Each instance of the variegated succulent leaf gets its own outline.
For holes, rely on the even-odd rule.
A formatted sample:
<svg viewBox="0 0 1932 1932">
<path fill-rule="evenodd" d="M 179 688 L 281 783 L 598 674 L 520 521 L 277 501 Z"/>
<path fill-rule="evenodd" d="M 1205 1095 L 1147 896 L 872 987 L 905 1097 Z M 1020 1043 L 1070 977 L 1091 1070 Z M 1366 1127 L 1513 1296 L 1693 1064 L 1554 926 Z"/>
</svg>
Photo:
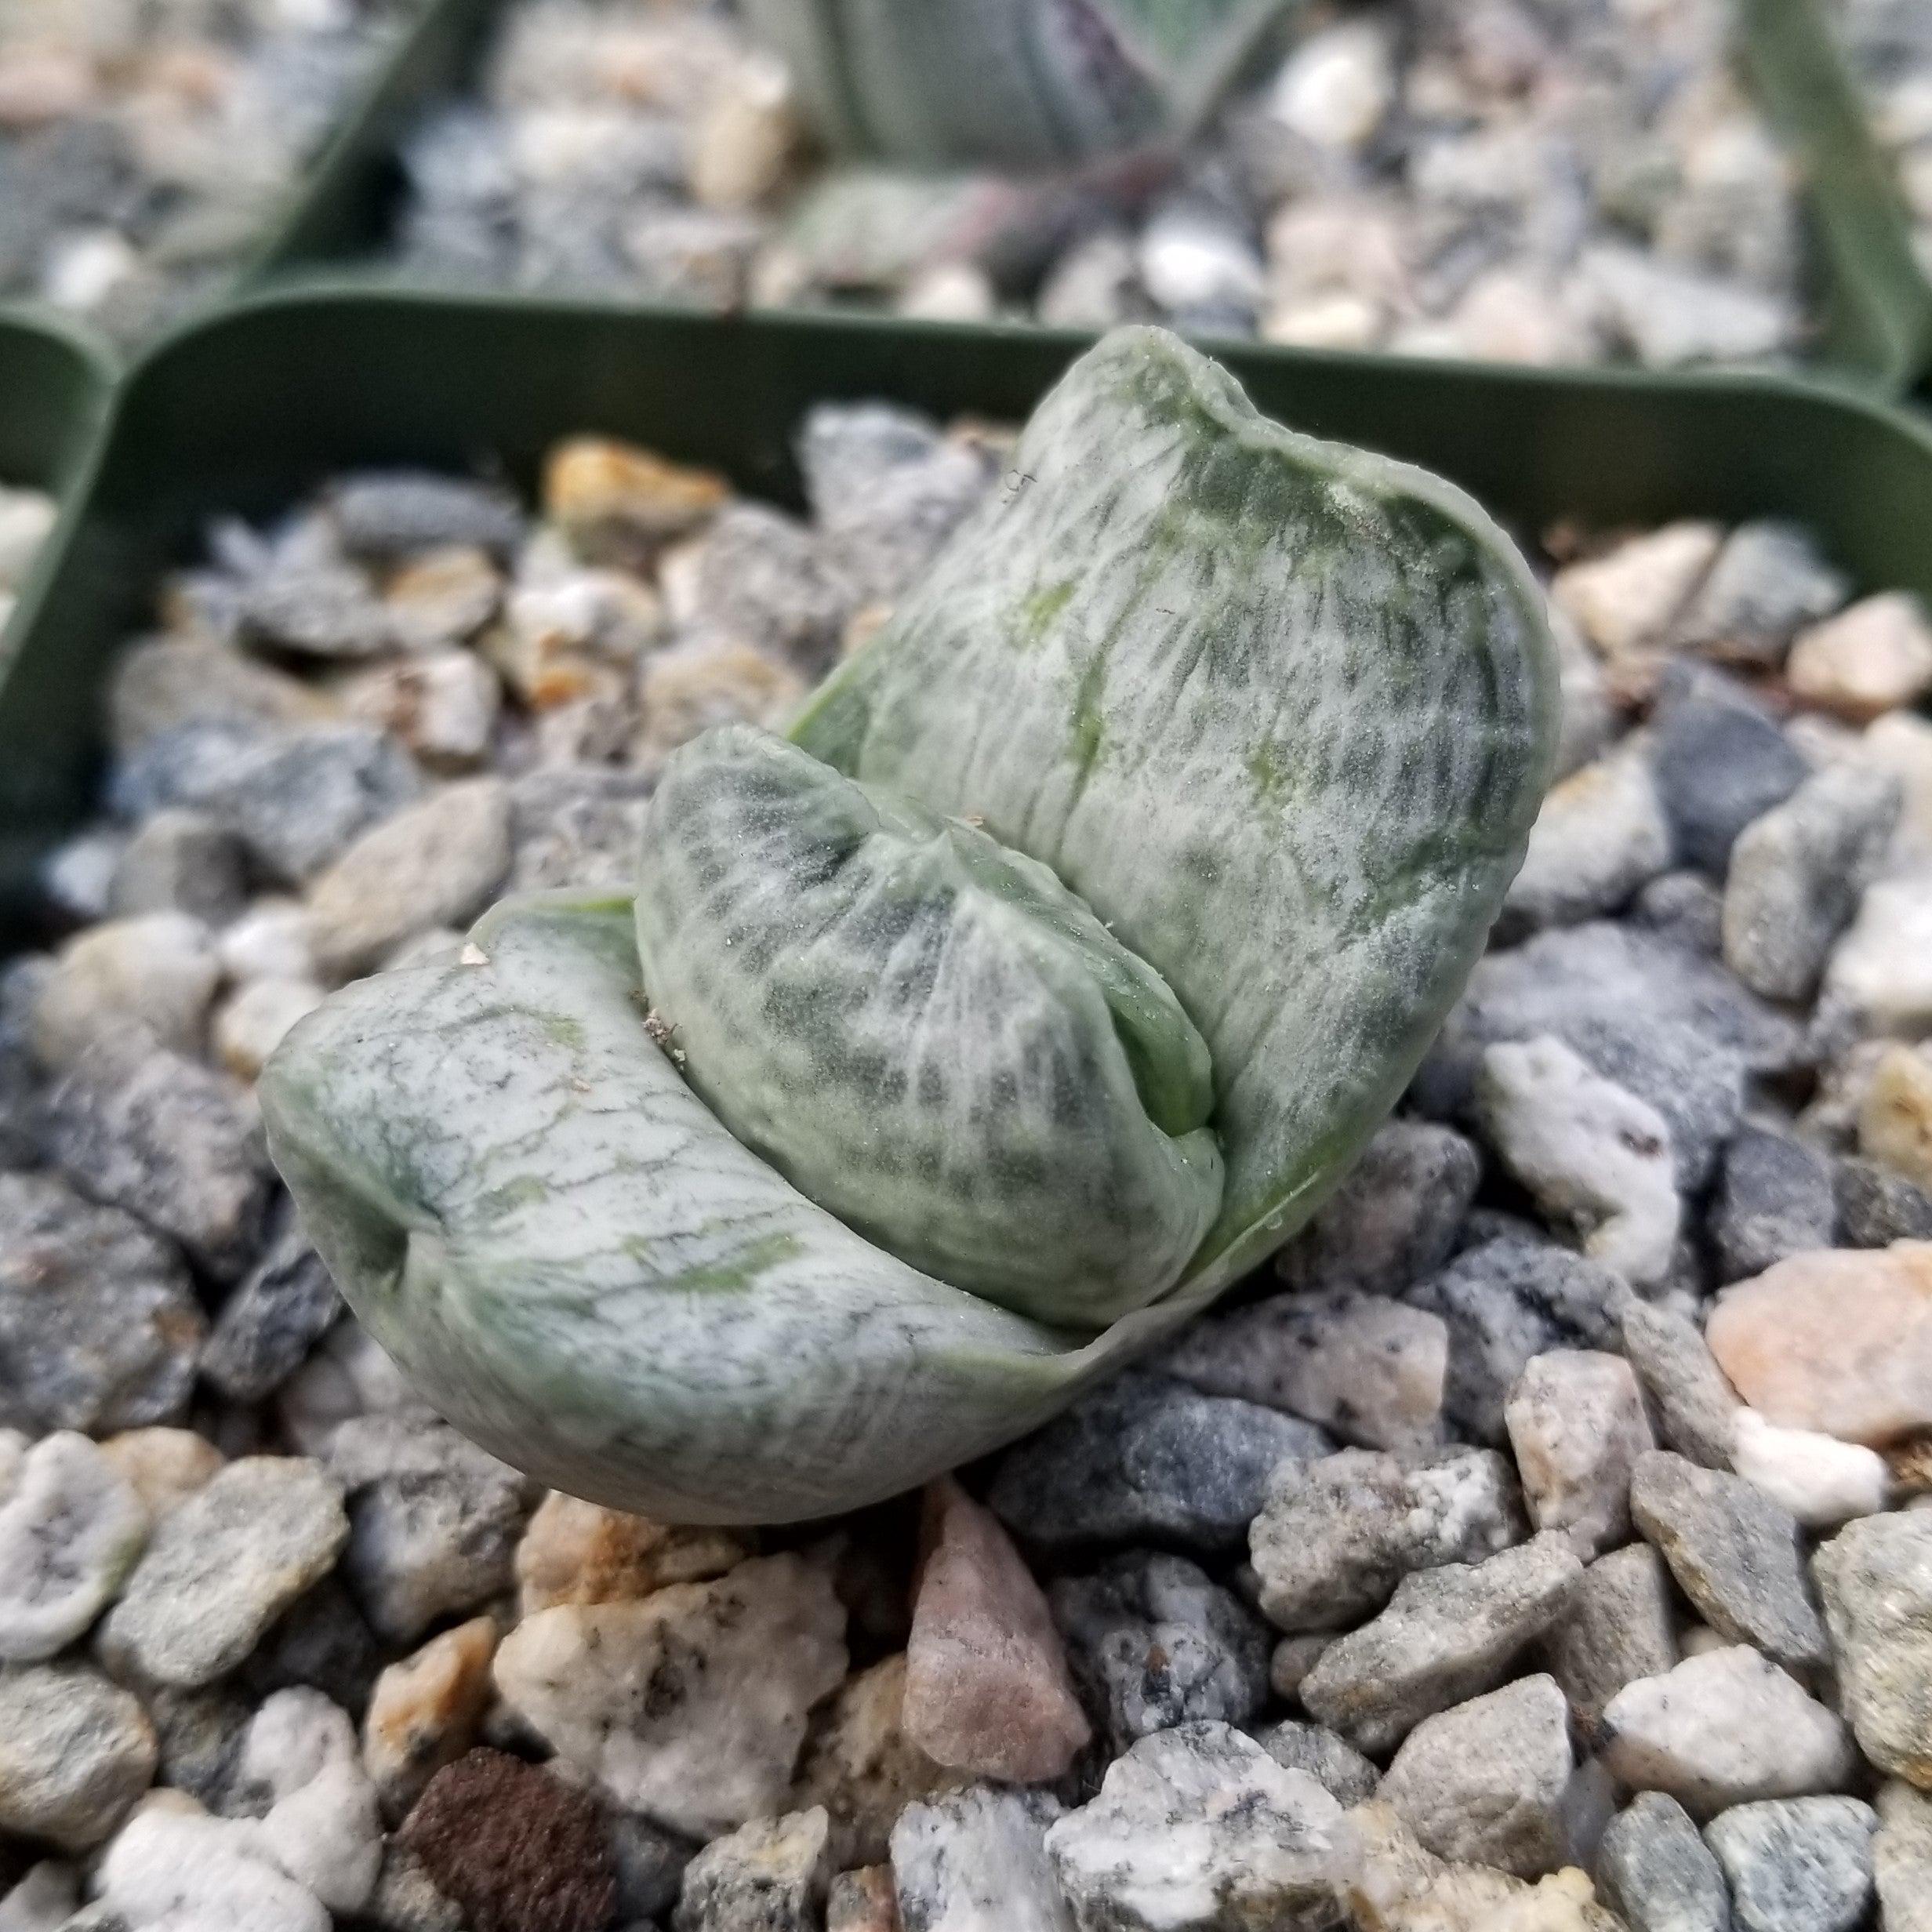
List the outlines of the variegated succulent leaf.
<svg viewBox="0 0 1932 1932">
<path fill-rule="evenodd" d="M 1186 135 L 1219 96 L 1254 45 L 1286 9 L 1288 0 L 746 0 L 754 25 L 787 60 L 823 134 L 843 150 L 912 165 L 1036 167 L 1073 163 Z"/>
<path fill-rule="evenodd" d="M 1012 484 L 975 513 L 873 641 L 822 686 L 793 735 L 813 755 L 862 781 L 912 790 L 935 811 L 976 818 L 1000 841 L 1041 861 L 1171 987 L 1210 1046 L 1226 1178 L 1221 1211 L 1189 1279 L 1209 1289 L 1252 1266 L 1301 1225 L 1400 1093 L 1465 979 L 1514 873 L 1552 764 L 1557 685 L 1542 594 L 1506 539 L 1462 492 L 1411 467 L 1298 434 L 1262 418 L 1227 372 L 1163 331 L 1120 329 L 1082 359 L 1037 410 L 1011 463 Z"/>
<path fill-rule="evenodd" d="M 1214 1098 L 1208 1050 L 1170 990 L 1043 866 L 901 795 L 854 783 L 784 740 L 746 726 L 727 726 L 691 742 L 671 759 L 645 815 L 636 903 L 639 957 L 653 1012 L 687 1078 L 723 1125 L 819 1205 L 913 1266 L 1002 1306 L 1066 1328 L 1099 1329 L 1176 1283 L 1218 1210 L 1222 1166 L 1208 1120 Z"/>
<path fill-rule="evenodd" d="M 1504 539 L 1465 497 L 1435 478 L 1264 423 L 1223 372 L 1157 331 L 1123 331 L 1080 360 L 1038 411 L 1017 452 L 1014 484 L 969 521 L 873 643 L 838 670 L 793 733 L 910 851 L 941 819 L 953 903 L 1003 901 L 1052 961 L 1088 1040 L 1120 1044 L 1113 1090 L 1176 1142 L 1198 1132 L 1197 1051 L 1161 1003 L 1164 988 L 1207 1044 L 1225 1178 L 1218 1213 L 1177 1284 L 1095 1335 L 1034 1319 L 911 1264 L 813 1199 L 732 1131 L 676 1063 L 678 1036 L 652 1023 L 631 901 L 513 900 L 485 917 L 458 963 L 383 975 L 343 990 L 292 1030 L 260 1087 L 271 1149 L 350 1304 L 430 1401 L 489 1448 L 558 1487 L 670 1521 L 781 1521 L 859 1506 L 982 1453 L 1037 1425 L 1118 1363 L 1153 1349 L 1307 1216 L 1396 1096 L 1471 965 L 1519 859 L 1552 754 L 1556 680 L 1539 595 Z"/>
<path fill-rule="evenodd" d="M 507 900 L 480 921 L 458 962 L 390 971 L 344 988 L 296 1027 L 263 1072 L 260 1091 L 271 1149 L 316 1247 L 361 1320 L 441 1412 L 488 1449 L 558 1489 L 667 1521 L 770 1523 L 820 1516 L 884 1497 L 987 1451 L 1050 1416 L 1153 1318 L 1131 1316 L 1095 1342 L 1051 1328 L 913 1269 L 808 1200 L 719 1123 L 647 1027 L 630 902 L 561 895 Z"/>
</svg>

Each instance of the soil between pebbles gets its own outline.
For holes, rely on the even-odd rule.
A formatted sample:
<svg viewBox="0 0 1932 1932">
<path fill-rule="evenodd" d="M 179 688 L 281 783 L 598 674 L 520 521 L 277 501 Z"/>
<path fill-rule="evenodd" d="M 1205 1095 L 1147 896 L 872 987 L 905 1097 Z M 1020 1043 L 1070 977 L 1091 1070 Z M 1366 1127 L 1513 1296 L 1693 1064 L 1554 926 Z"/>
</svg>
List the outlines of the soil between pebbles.
<svg viewBox="0 0 1932 1932">
<path fill-rule="evenodd" d="M 735 499 L 721 480 L 588 438 L 552 452 L 534 509 L 493 482 L 394 472 L 336 478 L 271 528 L 217 525 L 113 677 L 101 812 L 46 867 L 48 902 L 70 935 L 0 975 L 0 1925 L 10 1932 L 839 1932 L 1298 1928 L 1843 1928 L 1932 1924 L 1932 1065 L 1919 1043 L 1932 1030 L 1932 629 L 1911 599 L 1856 591 L 1800 528 L 1686 524 L 1542 548 L 1565 660 L 1563 763 L 1493 946 L 1405 1102 L 1329 1208 L 1226 1312 L 958 1484 L 844 1522 L 779 1534 L 674 1530 L 538 1491 L 423 1409 L 338 1303 L 263 1162 L 249 1083 L 285 1029 L 344 976 L 452 950 L 464 921 L 506 889 L 626 878 L 640 802 L 670 747 L 724 717 L 774 721 L 889 608 L 1003 467 L 998 438 L 865 405 L 819 409 L 799 431 L 809 515 Z"/>
</svg>

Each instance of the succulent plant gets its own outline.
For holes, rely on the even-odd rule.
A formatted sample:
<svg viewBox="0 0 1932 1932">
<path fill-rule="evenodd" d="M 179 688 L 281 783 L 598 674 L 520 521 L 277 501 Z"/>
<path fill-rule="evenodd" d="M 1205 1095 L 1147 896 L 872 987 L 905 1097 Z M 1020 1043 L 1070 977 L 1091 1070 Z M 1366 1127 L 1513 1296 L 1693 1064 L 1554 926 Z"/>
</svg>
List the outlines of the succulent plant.
<svg viewBox="0 0 1932 1932">
<path fill-rule="evenodd" d="M 559 1488 L 671 1520 L 772 1521 L 819 1516 L 888 1495 L 1025 1433 L 1112 1368 L 1154 1347 L 1305 1221 L 1396 1099 L 1462 985 L 1516 866 L 1552 757 L 1556 682 L 1539 592 L 1503 536 L 1462 492 L 1423 472 L 1265 421 L 1226 372 L 1160 331 L 1117 331 L 1077 363 L 1035 413 L 1005 486 L 971 517 L 877 636 L 823 686 L 786 741 L 732 727 L 683 748 L 650 803 L 636 895 L 513 899 L 484 917 L 456 963 L 386 973 L 346 988 L 295 1029 L 260 1082 L 270 1144 L 317 1246 L 357 1313 L 430 1400 L 485 1446 Z"/>
<path fill-rule="evenodd" d="M 917 165 L 1047 166 L 1066 164 L 1186 136 L 1215 104 L 1289 0 L 747 0 L 753 24 L 786 59 L 822 133 L 839 148 Z"/>
</svg>

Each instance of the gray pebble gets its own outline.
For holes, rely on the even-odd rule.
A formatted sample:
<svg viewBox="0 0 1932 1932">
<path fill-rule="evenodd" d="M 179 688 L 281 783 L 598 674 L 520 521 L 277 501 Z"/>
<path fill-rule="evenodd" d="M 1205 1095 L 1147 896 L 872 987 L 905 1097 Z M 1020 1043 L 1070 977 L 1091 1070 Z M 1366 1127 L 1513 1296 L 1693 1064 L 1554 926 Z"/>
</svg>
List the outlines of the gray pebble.
<svg viewBox="0 0 1932 1932">
<path fill-rule="evenodd" d="M 1715 960 L 1722 953 L 1723 896 L 1718 887 L 1701 873 L 1685 870 L 1670 872 L 1651 882 L 1636 895 L 1631 916 L 1669 943 Z"/>
<path fill-rule="evenodd" d="M 1898 822 L 1903 797 L 1895 775 L 1848 762 L 1829 766 L 1810 777 L 1786 801 L 1756 819 L 1739 835 L 1731 852 L 1724 898 L 1723 932 L 1725 961 L 1746 984 L 1767 997 L 1789 1000 L 1807 1000 L 1814 993 L 1836 939 L 1852 920 L 1865 888 L 1879 873 Z"/>
<path fill-rule="evenodd" d="M 1337 1894 L 1358 1869 L 1361 1849 L 1335 1799 L 1306 1773 L 1284 1769 L 1251 1740 L 1220 1723 L 1189 1723 L 1142 1741 L 1107 1770 L 1097 1798 L 1047 1831 L 1047 1851 L 1081 1932 L 1206 1932 L 1212 1927 L 1269 1927 L 1271 1932 L 1323 1932 L 1336 1923 Z M 1186 1847 L 1186 1877 L 1176 1872 L 1178 1847 Z"/>
<path fill-rule="evenodd" d="M 513 855 L 508 888 L 519 892 L 564 887 L 628 888 L 633 880 L 648 784 L 635 774 L 588 765 L 543 767 L 516 780 L 510 790 L 510 833 Z"/>
<path fill-rule="evenodd" d="M 340 1313 L 340 1302 L 328 1273 L 290 1212 L 285 1212 L 282 1226 L 261 1258 L 223 1304 L 202 1356 L 203 1378 L 232 1401 L 252 1402 L 265 1399 L 293 1372 Z"/>
<path fill-rule="evenodd" d="M 683 1873 L 695 1854 L 693 1844 L 638 1813 L 612 1812 L 609 1819 L 610 1844 L 616 1869 L 618 1920 L 621 1924 L 667 1912 L 678 1898 Z"/>
<path fill-rule="evenodd" d="M 1082 1932 L 1211 1932 L 1215 1926 L 1269 1927 L 1270 1932 L 1326 1932 L 1336 1923 L 1338 1893 L 1359 1867 L 1360 1846 L 1337 1801 L 1313 1777 L 1280 1767 L 1251 1740 L 1220 1723 L 1195 1722 L 1143 1739 L 1109 1769 L 1096 1799 L 1055 1825 L 1046 1835 L 1049 1858 Z M 1189 1868 L 1183 1879 L 1175 1872 L 1176 1851 L 1184 1846 Z"/>
<path fill-rule="evenodd" d="M 946 540 L 995 484 L 994 467 L 982 453 L 946 441 L 922 458 L 899 464 L 848 496 L 827 501 L 821 514 L 823 565 L 854 607 L 894 602 L 916 583 Z"/>
<path fill-rule="evenodd" d="M 62 1428 L 99 1433 L 176 1419 L 187 1406 L 206 1327 L 186 1267 L 175 1248 L 117 1208 L 89 1203 L 53 1175 L 0 1174 L 0 1425 L 40 1433 Z"/>
<path fill-rule="evenodd" d="M 217 715 L 189 717 L 150 734 L 110 766 L 106 789 L 107 807 L 117 817 L 132 823 L 144 820 L 162 809 L 182 807 L 213 807 L 225 788 L 249 760 L 276 743 L 278 729 L 260 719 Z M 111 879 L 111 871 L 103 882 L 104 894 Z"/>
<path fill-rule="evenodd" d="M 1171 1544 L 1188 1549 L 1214 1550 L 1237 1546 L 1266 1496 L 1270 1476 L 1280 1465 L 1325 1454 L 1334 1446 L 1321 1429 L 1255 1404 L 1205 1395 L 1166 1377 L 1131 1372 L 1113 1379 L 1004 1458 L 987 1497 L 991 1507 L 1016 1534 L 1044 1547 L 1059 1549 L 1095 1542 Z"/>
<path fill-rule="evenodd" d="M 1640 1792 L 1607 1826 L 1600 1847 L 1596 1878 L 1606 1903 L 1628 1922 L 1632 1932 L 1732 1932 L 1729 1895 L 1722 1870 L 1690 1818 L 1676 1800 L 1661 1792 Z"/>
<path fill-rule="evenodd" d="M 1660 1437 L 1670 1449 L 1711 1469 L 1728 1469 L 1731 1465 L 1732 1444 L 1741 1400 L 1716 1363 L 1695 1323 L 1672 1309 L 1631 1299 L 1622 1308 L 1620 1329 L 1622 1346 L 1645 1390 Z"/>
<path fill-rule="evenodd" d="M 508 873 L 512 855 L 509 792 L 503 780 L 488 775 L 450 783 L 365 831 L 314 883 L 309 899 L 315 953 L 326 970 L 347 975 L 365 970 L 400 945 L 437 926 L 463 926 L 491 899 Z"/>
<path fill-rule="evenodd" d="M 378 1414 L 351 1418 L 336 1432 L 328 1450 L 328 1465 L 347 1494 L 352 1531 L 343 1561 L 344 1574 L 374 1630 L 392 1644 L 412 1643 L 438 1617 L 470 1611 L 513 1586 L 514 1550 L 535 1494 L 528 1480 L 437 1419 L 414 1415 Z"/>
<path fill-rule="evenodd" d="M 100 1203 L 120 1208 L 182 1244 L 201 1268 L 218 1280 L 233 1280 L 247 1268 L 257 1251 L 271 1190 L 267 1160 L 245 1095 L 233 1080 L 181 1055 L 155 1045 L 139 1030 L 124 1026 L 104 1034 L 82 1055 L 47 1095 L 45 1118 L 49 1158 L 75 1186 Z"/>
<path fill-rule="evenodd" d="M 1487 1865 L 1527 1879 L 1589 1861 L 1610 1805 L 1607 1778 L 1598 1766 L 1576 1763 L 1566 1699 L 1552 1677 L 1535 1674 L 1422 1720 L 1403 1742 L 1382 1779 L 1377 1796 L 1395 1810 L 1429 1850 L 1453 1862 Z"/>
<path fill-rule="evenodd" d="M 1729 534 L 1705 581 L 1674 628 L 1676 645 L 1722 661 L 1767 671 L 1779 666 L 1798 630 L 1840 608 L 1851 593 L 1850 581 L 1823 557 L 1811 533 L 1801 525 L 1777 519 L 1761 519 L 1739 525 Z"/>
<path fill-rule="evenodd" d="M 241 597 L 239 614 L 245 636 L 255 642 L 282 651 L 325 660 L 357 660 L 380 655 L 396 642 L 388 611 L 362 570 L 351 563 L 319 558 L 272 563 L 245 586 Z"/>
<path fill-rule="evenodd" d="M 1581 1577 L 1582 1566 L 1564 1538 L 1549 1532 L 1475 1566 L 1451 1564 L 1412 1573 L 1399 1585 L 1388 1607 L 1371 1622 L 1331 1644 L 1301 1685 L 1302 1701 L 1312 1715 L 1371 1756 L 1389 1749 L 1422 1720 L 1492 1687 L 1531 1641 L 1556 1622 Z"/>
<path fill-rule="evenodd" d="M 1829 1623 L 1843 1710 L 1866 1756 L 1881 1768 L 1924 1786 L 1932 1782 L 1932 1512 L 1916 1509 L 1868 1516 L 1851 1523 L 1818 1551 L 1813 1567 Z"/>
<path fill-rule="evenodd" d="M 1721 1814 L 1706 1827 L 1705 1839 L 1723 1866 L 1731 1887 L 1734 1920 L 1738 1932 L 1851 1932 L 1863 1919 L 1873 1896 L 1872 1836 L 1877 1821 L 1871 1807 L 1849 1797 L 1825 1796 L 1768 1800 L 1740 1806 Z"/>
<path fill-rule="evenodd" d="M 1061 1804 L 1048 1793 L 977 1785 L 904 1808 L 891 1833 L 891 1861 L 902 1932 L 982 1932 L 995 1926 L 1003 1932 L 1073 1932 L 1073 1925 L 1044 1850 L 1045 1832 L 1063 1814 Z"/>
<path fill-rule="evenodd" d="M 1667 1567 L 1655 1550 L 1640 1542 L 1608 1552 L 1586 1567 L 1563 1613 L 1542 1641 L 1544 1661 L 1568 1698 L 1582 1729 L 1592 1737 L 1598 1733 L 1605 1708 L 1625 1686 L 1640 1679 L 1663 1675 L 1680 1660 Z"/>
<path fill-rule="evenodd" d="M 1245 1724 L 1262 1709 L 1268 1689 L 1269 1643 L 1262 1626 L 1234 1596 L 1183 1557 L 1136 1552 L 1117 1559 L 1091 1574 L 1057 1581 L 1048 1592 L 1054 1617 L 1065 1637 L 1077 1683 L 1117 1750 L 1157 1730 L 1199 1718 Z"/>
<path fill-rule="evenodd" d="M 1932 1796 L 1896 1778 L 1883 1785 L 1876 1800 L 1879 1825 L 1874 1843 L 1875 1879 L 1885 1932 L 1932 1932 Z"/>
<path fill-rule="evenodd" d="M 212 1811 L 225 1814 L 231 1810 L 242 1752 L 256 1707 L 252 1699 L 230 1681 L 193 1687 L 143 1685 L 143 1703 L 155 1729 L 159 1749 L 158 1777 L 161 1782 L 187 1792 Z"/>
<path fill-rule="evenodd" d="M 1845 1246 L 1861 1248 L 1883 1247 L 1896 1240 L 1932 1240 L 1932 1197 L 1908 1179 L 1878 1163 L 1859 1158 L 1844 1158 L 1836 1164 L 1834 1190 L 1840 1238 Z"/>
<path fill-rule="evenodd" d="M 797 452 L 808 500 L 815 517 L 823 520 L 841 513 L 856 498 L 865 497 L 892 473 L 930 458 L 942 446 L 943 437 L 937 425 L 928 416 L 882 401 L 818 404 L 808 412 L 797 439 Z"/>
<path fill-rule="evenodd" d="M 1830 1656 L 1826 1633 L 1806 1574 L 1799 1527 L 1795 1517 L 1753 1484 L 1730 1473 L 1705 1469 L 1681 1456 L 1661 1450 L 1640 1457 L 1632 1475 L 1631 1510 L 1640 1531 L 1664 1556 L 1680 1585 L 1713 1629 L 1734 1641 L 1752 1644 L 1798 1673 L 1823 1665 Z"/>
<path fill-rule="evenodd" d="M 205 812 L 185 807 L 162 810 L 140 823 L 121 852 L 110 885 L 105 910 L 115 917 L 165 911 L 186 913 L 216 927 L 229 923 L 245 908 L 249 888 L 246 850 L 234 833 Z"/>
<path fill-rule="evenodd" d="M 1809 767 L 1773 719 L 1740 684 L 1720 674 L 1677 664 L 1666 670 L 1653 714 L 1653 768 L 1682 858 L 1694 866 L 1721 877 L 1729 860 L 1733 844 L 1747 825 L 1789 796 L 1805 780 Z"/>
<path fill-rule="evenodd" d="M 1619 1305 L 1629 1294 L 1621 1277 L 1607 1268 L 1552 1243 L 1506 1236 L 1472 1247 L 1407 1294 L 1410 1304 L 1440 1316 L 1449 1331 L 1444 1411 L 1453 1426 L 1476 1441 L 1500 1446 L 1507 1441 L 1503 1407 L 1509 1390 L 1531 1357 L 1554 1348 L 1600 1348 L 1614 1346 Z"/>
<path fill-rule="evenodd" d="M 388 1658 L 337 1575 L 331 1573 L 305 1592 L 265 1634 L 245 1666 L 245 1679 L 256 1697 L 264 1698 L 278 1690 L 303 1686 L 317 1689 L 359 1721 Z"/>
<path fill-rule="evenodd" d="M 1335 1733 L 1316 1724 L 1294 1720 L 1282 1720 L 1262 1727 L 1254 1734 L 1255 1738 L 1275 1761 L 1287 1768 L 1306 1772 L 1317 1781 L 1346 1808 L 1374 1797 L 1381 1774 L 1374 1763 Z"/>
<path fill-rule="evenodd" d="M 108 1839 L 152 1780 L 157 1760 L 155 1733 L 135 1698 L 85 1664 L 58 1663 L 0 1673 L 0 1830 L 44 1840 L 70 1854 L 88 1850 Z"/>
<path fill-rule="evenodd" d="M 845 592 L 824 570 L 815 536 L 803 525 L 766 505 L 741 502 L 721 510 L 706 534 L 696 573 L 697 615 L 724 633 L 814 675 L 823 673 L 835 657 L 843 625 L 852 607 Z"/>
<path fill-rule="evenodd" d="M 396 470 L 354 473 L 333 484 L 324 499 L 343 548 L 355 556 L 385 561 L 407 557 L 409 554 L 447 546 L 468 546 L 506 557 L 521 542 L 527 527 L 527 517 L 514 495 L 503 488 L 431 471 Z"/>
<path fill-rule="evenodd" d="M 1346 1626 L 1379 1610 L 1406 1574 L 1443 1563 L 1478 1562 L 1521 1539 L 1527 1531 L 1513 1471 L 1505 1457 L 1488 1450 L 1454 1450 L 1407 1465 L 1385 1453 L 1349 1450 L 1278 1473 L 1249 1534 L 1262 1611 L 1278 1628 L 1305 1634 Z"/>
<path fill-rule="evenodd" d="M 670 1921 L 672 1932 L 739 1932 L 739 1928 L 756 1927 L 759 1932 L 817 1932 L 830 1874 L 830 1825 L 823 1807 L 774 1818 L 758 1818 L 710 1842 L 691 1860 L 684 1873 L 681 1899 Z"/>
<path fill-rule="evenodd" d="M 1720 1282 L 1730 1283 L 1756 1275 L 1793 1253 L 1832 1246 L 1837 1216 L 1831 1163 L 1818 1150 L 1791 1135 L 1747 1125 L 1734 1137 L 1723 1157 L 1719 1186 L 1709 1212 L 1709 1226 Z"/>
<path fill-rule="evenodd" d="M 1411 1088 L 1415 1105 L 1435 1118 L 1465 1116 L 1484 1050 L 1491 1044 L 1551 1034 L 1563 1041 L 1598 1071 L 1654 1106 L 1669 1125 L 1684 1189 L 1698 1191 L 1741 1112 L 1746 1077 L 1789 1069 L 1801 1055 L 1798 1027 L 1744 986 L 1716 961 L 1636 924 L 1599 922 L 1540 934 L 1520 946 L 1490 953 L 1477 963 L 1465 992 Z"/>
<path fill-rule="evenodd" d="M 41 1160 L 42 1127 L 39 1078 L 34 1059 L 24 1037 L 24 1030 L 0 1017 L 0 1172 L 34 1167 Z"/>
<path fill-rule="evenodd" d="M 1446 1262 L 1477 1188 L 1482 1164 L 1476 1149 L 1464 1136 L 1436 1123 L 1403 1118 L 1388 1121 L 1378 1130 L 1334 1195 L 1277 1258 L 1276 1272 L 1286 1285 L 1308 1291 L 1346 1287 L 1372 1293 L 1397 1295 Z"/>
<path fill-rule="evenodd" d="M 101 1631 L 106 1652 L 154 1683 L 191 1687 L 206 1684 L 242 1665 L 278 1615 L 332 1568 L 350 1533 L 340 1486 L 318 1465 L 302 1458 L 252 1457 L 230 1463 L 162 1520 Z"/>
<path fill-rule="evenodd" d="M 1283 1294 L 1202 1320 L 1183 1335 L 1163 1364 L 1168 1371 L 1210 1394 L 1237 1397 L 1288 1411 L 1326 1427 L 1342 1440 L 1375 1447 L 1422 1450 L 1440 1440 L 1448 1340 L 1444 1323 L 1430 1312 L 1381 1296 L 1342 1288 L 1317 1295 Z"/>
<path fill-rule="evenodd" d="M 415 801 L 423 790 L 422 775 L 402 746 L 390 735 L 366 724 L 325 724 L 286 734 L 231 761 L 218 783 L 203 788 L 203 804 L 231 826 L 269 875 L 289 884 L 306 884 L 335 862 L 362 833 Z"/>
</svg>

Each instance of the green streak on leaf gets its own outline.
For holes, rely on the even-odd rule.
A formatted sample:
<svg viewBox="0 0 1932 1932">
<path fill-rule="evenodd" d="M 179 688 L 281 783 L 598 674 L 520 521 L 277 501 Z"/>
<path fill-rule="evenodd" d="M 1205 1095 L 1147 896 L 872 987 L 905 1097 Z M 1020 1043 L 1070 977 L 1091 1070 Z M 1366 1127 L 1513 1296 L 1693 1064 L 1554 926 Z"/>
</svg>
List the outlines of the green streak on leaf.
<svg viewBox="0 0 1932 1932">
<path fill-rule="evenodd" d="M 677 1278 L 681 1292 L 733 1294 L 750 1291 L 769 1272 L 801 1257 L 804 1248 L 796 1236 L 775 1233 L 755 1240 L 743 1247 L 738 1258 L 728 1265 L 695 1266 L 682 1269 Z M 634 1237 L 623 1243 L 623 1251 L 641 1262 L 648 1260 L 657 1244 L 651 1236 Z"/>
</svg>

